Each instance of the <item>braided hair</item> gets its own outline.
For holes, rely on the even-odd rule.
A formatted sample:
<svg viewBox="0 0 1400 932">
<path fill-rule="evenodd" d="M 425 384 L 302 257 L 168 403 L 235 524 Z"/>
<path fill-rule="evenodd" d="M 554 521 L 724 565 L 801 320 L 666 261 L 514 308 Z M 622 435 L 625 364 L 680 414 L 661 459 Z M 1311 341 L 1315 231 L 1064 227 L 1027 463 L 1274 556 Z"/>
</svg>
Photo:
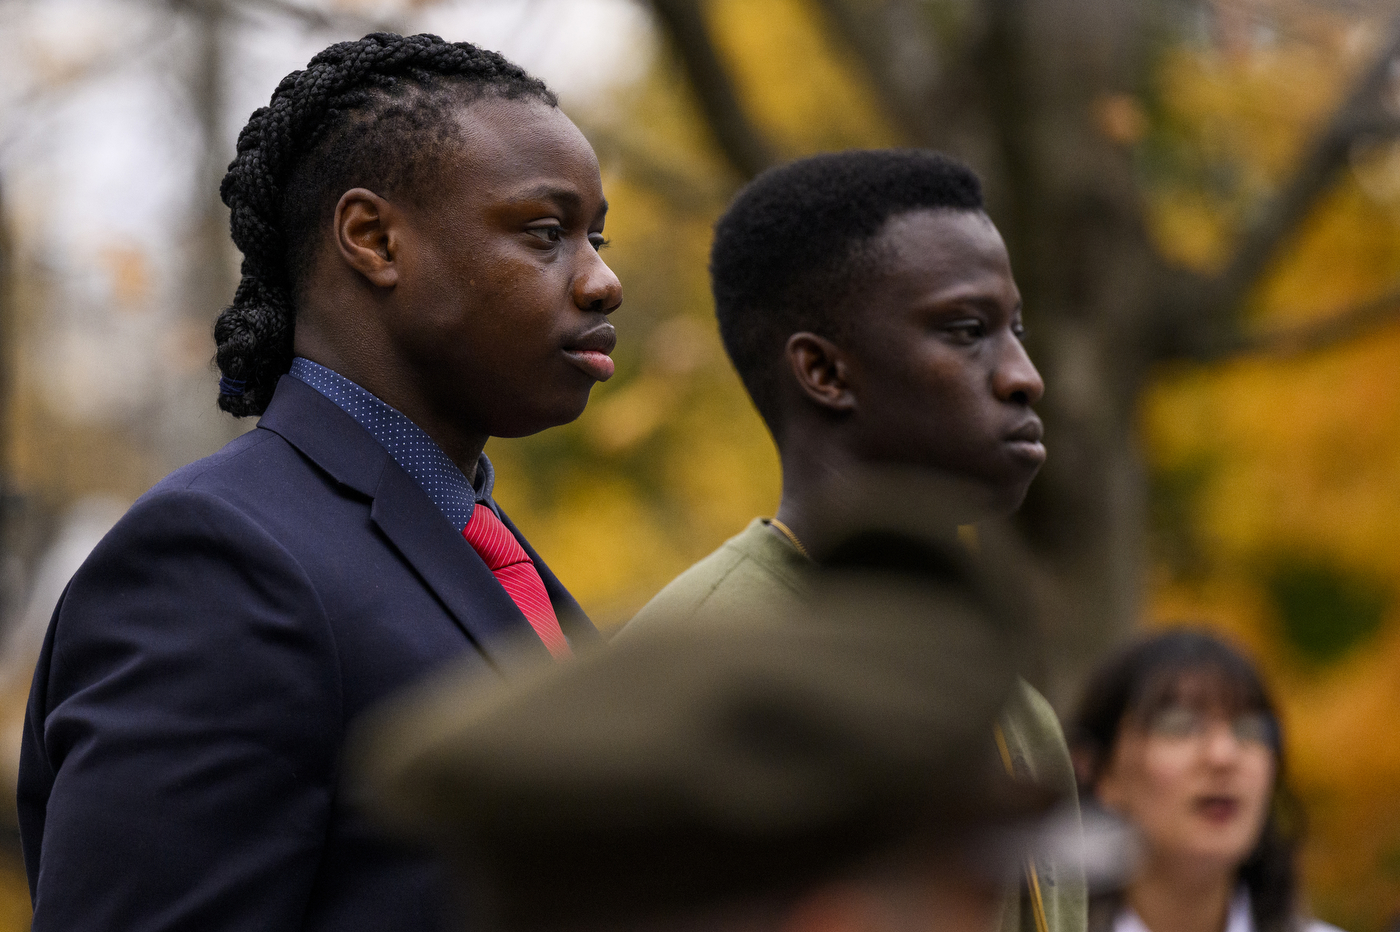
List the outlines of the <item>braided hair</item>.
<svg viewBox="0 0 1400 932">
<path fill-rule="evenodd" d="M 304 70 L 291 73 L 280 82 L 269 105 L 255 111 L 239 135 L 236 154 L 221 185 L 221 197 L 230 210 L 231 235 L 243 255 L 241 279 L 232 303 L 215 321 L 216 362 L 221 372 L 219 408 L 237 417 L 263 414 L 279 379 L 292 365 L 297 291 L 315 261 L 317 232 L 328 222 L 343 192 L 364 186 L 385 197 L 400 196 L 411 200 L 456 141 L 455 108 L 489 94 L 511 99 L 532 98 L 554 107 L 558 101 L 545 84 L 499 55 L 465 42 L 449 43 L 436 36 L 375 33 L 356 41 L 336 43 L 315 56 Z"/>
</svg>

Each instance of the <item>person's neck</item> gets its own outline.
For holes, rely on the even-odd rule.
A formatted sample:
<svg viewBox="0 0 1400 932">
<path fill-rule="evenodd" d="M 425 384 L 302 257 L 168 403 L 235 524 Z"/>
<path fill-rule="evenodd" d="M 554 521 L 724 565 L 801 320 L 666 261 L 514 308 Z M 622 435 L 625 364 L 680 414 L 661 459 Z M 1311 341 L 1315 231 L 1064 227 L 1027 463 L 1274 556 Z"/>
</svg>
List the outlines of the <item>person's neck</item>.
<svg viewBox="0 0 1400 932">
<path fill-rule="evenodd" d="M 1225 932 L 1231 901 L 1235 891 L 1235 880 L 1230 873 L 1206 872 L 1183 865 L 1179 867 L 1153 863 L 1149 860 L 1126 892 L 1125 900 L 1151 932 Z"/>
<path fill-rule="evenodd" d="M 830 490 L 852 471 L 857 463 L 839 444 L 821 442 L 821 438 L 814 442 L 806 432 L 793 431 L 780 446 L 782 489 L 779 506 L 774 516 L 775 520 L 786 526 L 799 541 L 809 541 L 819 523 L 823 503 L 829 500 Z"/>
<path fill-rule="evenodd" d="M 780 445 L 782 491 L 779 506 L 774 517 L 805 545 L 810 543 L 820 528 L 829 522 L 831 505 L 867 490 L 870 469 L 879 469 L 879 465 L 868 463 L 853 454 L 840 440 L 817 432 L 793 431 Z M 928 527 L 928 533 L 945 534 L 950 538 L 957 535 L 957 527 L 951 523 L 946 527 Z"/>
<path fill-rule="evenodd" d="M 312 334 L 297 334 L 295 353 L 334 371 L 349 379 L 410 419 L 428 435 L 458 467 L 470 482 L 475 482 L 477 464 L 490 435 L 477 431 L 461 429 L 457 424 L 434 417 L 431 406 L 426 403 L 426 390 L 416 391 L 413 382 L 402 374 L 385 371 L 379 359 L 341 351 L 334 344 L 314 339 Z"/>
<path fill-rule="evenodd" d="M 409 415 L 410 419 L 415 421 L 458 467 L 470 483 L 475 484 L 477 479 L 476 474 L 478 463 L 489 437 L 480 435 L 458 436 L 452 431 L 435 431 L 429 426 L 420 422 Z"/>
</svg>

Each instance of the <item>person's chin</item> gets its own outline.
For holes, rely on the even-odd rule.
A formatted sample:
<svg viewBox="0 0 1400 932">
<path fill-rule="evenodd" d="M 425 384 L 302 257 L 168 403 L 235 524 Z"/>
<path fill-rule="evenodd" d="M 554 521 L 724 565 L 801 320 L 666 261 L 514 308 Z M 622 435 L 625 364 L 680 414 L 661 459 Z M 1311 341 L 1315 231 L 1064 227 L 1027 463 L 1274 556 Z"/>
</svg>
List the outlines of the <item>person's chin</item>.
<svg viewBox="0 0 1400 932">
<path fill-rule="evenodd" d="M 973 525 L 1007 518 L 1016 511 L 1025 497 L 1029 482 L 1019 483 L 1009 486 L 1004 483 L 988 481 L 984 476 L 955 476 L 948 479 L 946 490 L 944 514 L 958 526 Z"/>
<path fill-rule="evenodd" d="M 1205 838 L 1197 840 L 1195 844 L 1187 846 L 1183 852 L 1184 859 L 1199 869 L 1213 869 L 1222 873 L 1234 872 L 1247 858 L 1254 844 L 1239 844 L 1233 839 Z"/>
<path fill-rule="evenodd" d="M 527 411 L 519 412 L 507 422 L 499 424 L 492 429 L 491 435 L 496 437 L 513 438 L 529 436 L 551 428 L 560 426 L 576 421 L 586 408 L 588 400 L 588 388 L 579 393 L 571 393 L 567 396 L 533 406 Z"/>
<path fill-rule="evenodd" d="M 1024 464 L 993 461 L 976 464 L 960 463 L 953 466 L 938 466 L 921 459 L 894 457 L 871 457 L 863 462 L 863 467 L 876 473 L 915 476 L 929 499 L 938 501 L 937 512 L 940 520 L 959 526 L 971 525 L 1005 518 L 1017 511 L 1025 498 L 1037 470 Z"/>
<path fill-rule="evenodd" d="M 1029 482 L 1012 487 L 989 484 L 983 487 L 979 496 L 969 501 L 967 510 L 960 518 L 960 524 L 975 524 L 1009 518 L 1021 507 L 1028 491 Z"/>
<path fill-rule="evenodd" d="M 993 517 L 1003 518 L 1008 517 L 1020 509 L 1028 494 L 1031 484 L 1039 473 L 1045 459 L 1044 447 L 1037 443 L 1031 454 L 1025 454 L 1021 451 L 1014 449 L 1009 466 L 994 485 L 993 495 L 996 501 L 997 514 Z"/>
<path fill-rule="evenodd" d="M 1028 493 L 1031 483 L 1038 472 L 1038 468 L 1020 468 L 1002 472 L 992 479 L 985 474 L 965 477 L 968 493 L 963 500 L 965 505 L 960 516 L 960 524 L 974 524 L 1008 518 L 1020 509 Z"/>
</svg>

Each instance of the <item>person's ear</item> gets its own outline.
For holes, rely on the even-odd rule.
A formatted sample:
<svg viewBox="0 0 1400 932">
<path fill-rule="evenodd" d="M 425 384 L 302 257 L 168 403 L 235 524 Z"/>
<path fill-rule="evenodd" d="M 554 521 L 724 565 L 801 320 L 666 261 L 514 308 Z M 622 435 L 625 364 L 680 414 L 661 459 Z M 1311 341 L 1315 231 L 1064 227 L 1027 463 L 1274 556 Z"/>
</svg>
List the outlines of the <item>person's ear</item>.
<svg viewBox="0 0 1400 932">
<path fill-rule="evenodd" d="M 785 349 L 785 355 L 800 389 L 812 401 L 833 411 L 848 412 L 855 408 L 856 400 L 850 381 L 850 366 L 844 351 L 830 340 L 809 332 L 797 332 L 788 339 Z"/>
<path fill-rule="evenodd" d="M 334 216 L 334 228 L 339 254 L 348 265 L 377 287 L 390 288 L 398 284 L 398 269 L 395 260 L 399 244 L 398 217 L 392 205 L 382 197 L 364 188 L 354 188 L 344 193 L 337 204 Z"/>
</svg>

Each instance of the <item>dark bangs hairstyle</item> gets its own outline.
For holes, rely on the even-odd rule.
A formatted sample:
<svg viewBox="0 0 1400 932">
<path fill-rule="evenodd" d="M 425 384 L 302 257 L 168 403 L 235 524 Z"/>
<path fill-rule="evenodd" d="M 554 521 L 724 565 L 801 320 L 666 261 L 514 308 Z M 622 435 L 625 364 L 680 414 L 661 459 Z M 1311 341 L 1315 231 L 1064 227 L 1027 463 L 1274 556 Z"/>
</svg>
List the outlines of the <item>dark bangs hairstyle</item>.
<svg viewBox="0 0 1400 932">
<path fill-rule="evenodd" d="M 1069 735 L 1082 797 L 1092 805 L 1097 780 L 1112 757 L 1123 725 L 1145 726 L 1166 709 L 1180 706 L 1216 708 L 1230 715 L 1253 712 L 1265 714 L 1271 726 L 1267 738 L 1275 757 L 1275 783 L 1268 815 L 1260 839 L 1239 870 L 1239 880 L 1248 889 L 1256 932 L 1293 932 L 1298 914 L 1296 852 L 1304 829 L 1301 807 L 1286 786 L 1282 734 L 1273 700 L 1252 662 L 1230 646 L 1204 631 L 1187 629 L 1170 631 L 1134 642 L 1096 670 L 1089 682 L 1071 726 Z M 1090 930 L 1109 928 L 1122 898 L 1118 893 L 1096 897 L 1090 908 Z"/>
</svg>

